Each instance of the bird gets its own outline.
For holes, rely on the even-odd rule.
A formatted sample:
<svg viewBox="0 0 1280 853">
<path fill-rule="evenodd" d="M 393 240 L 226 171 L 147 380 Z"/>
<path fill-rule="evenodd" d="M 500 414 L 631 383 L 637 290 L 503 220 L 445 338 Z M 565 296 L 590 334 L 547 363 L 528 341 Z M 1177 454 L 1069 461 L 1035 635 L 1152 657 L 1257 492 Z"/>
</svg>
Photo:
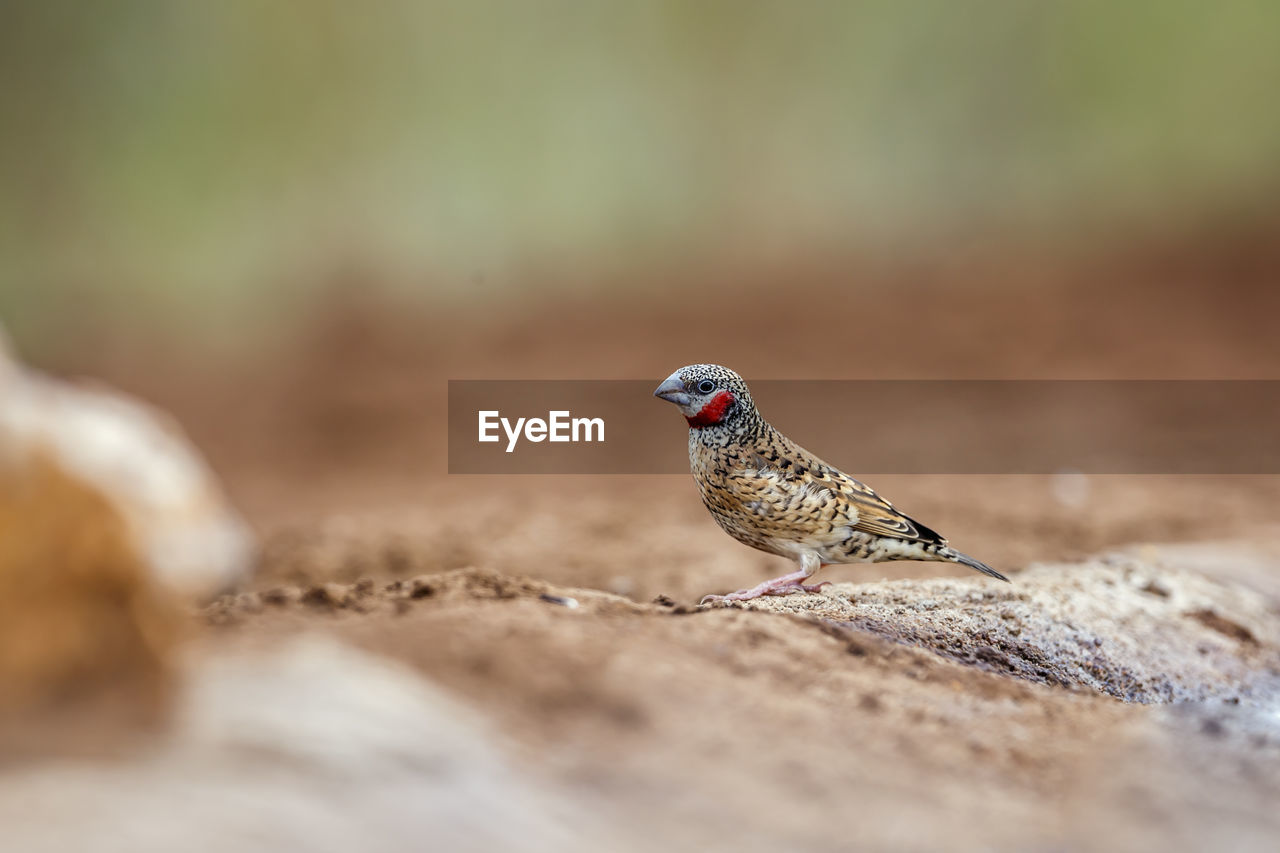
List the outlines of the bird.
<svg viewBox="0 0 1280 853">
<path fill-rule="evenodd" d="M 699 603 L 746 601 L 763 596 L 818 592 L 830 582 L 806 583 L 823 565 L 911 560 L 954 562 L 1008 583 L 1008 578 L 989 566 L 951 547 L 939 533 L 902 513 L 872 489 L 792 441 L 764 419 L 758 411 L 745 381 L 734 371 L 716 364 L 691 364 L 676 370 L 656 388 L 653 395 L 675 405 L 688 420 L 690 470 L 701 492 L 702 501 L 720 527 L 737 541 L 762 551 L 796 560 L 799 569 L 750 588 L 724 595 L 708 594 Z"/>
</svg>

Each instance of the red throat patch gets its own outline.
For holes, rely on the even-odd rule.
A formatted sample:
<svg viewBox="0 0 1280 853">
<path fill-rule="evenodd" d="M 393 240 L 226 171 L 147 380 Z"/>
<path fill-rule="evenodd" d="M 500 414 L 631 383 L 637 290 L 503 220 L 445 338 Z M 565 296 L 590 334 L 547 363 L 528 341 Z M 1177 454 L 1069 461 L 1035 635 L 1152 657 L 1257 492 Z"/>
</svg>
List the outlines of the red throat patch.
<svg viewBox="0 0 1280 853">
<path fill-rule="evenodd" d="M 721 391 L 714 397 L 693 417 L 685 416 L 690 428 L 701 428 L 715 425 L 721 422 L 728 408 L 736 399 L 730 391 Z"/>
</svg>

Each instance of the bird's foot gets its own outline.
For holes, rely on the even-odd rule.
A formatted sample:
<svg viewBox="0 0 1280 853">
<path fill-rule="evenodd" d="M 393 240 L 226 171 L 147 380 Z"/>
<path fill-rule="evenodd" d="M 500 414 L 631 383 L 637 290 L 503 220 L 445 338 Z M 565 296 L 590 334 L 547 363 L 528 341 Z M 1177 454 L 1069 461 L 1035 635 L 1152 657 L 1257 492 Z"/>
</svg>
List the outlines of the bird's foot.
<svg viewBox="0 0 1280 853">
<path fill-rule="evenodd" d="M 794 575 L 789 575 L 767 581 L 749 590 L 741 590 L 725 595 L 708 594 L 700 600 L 699 605 L 719 601 L 746 601 L 768 595 L 784 595 L 808 593 L 816 593 L 832 582 L 826 581 L 813 584 L 806 584 L 802 582 L 803 576 L 798 578 Z"/>
</svg>

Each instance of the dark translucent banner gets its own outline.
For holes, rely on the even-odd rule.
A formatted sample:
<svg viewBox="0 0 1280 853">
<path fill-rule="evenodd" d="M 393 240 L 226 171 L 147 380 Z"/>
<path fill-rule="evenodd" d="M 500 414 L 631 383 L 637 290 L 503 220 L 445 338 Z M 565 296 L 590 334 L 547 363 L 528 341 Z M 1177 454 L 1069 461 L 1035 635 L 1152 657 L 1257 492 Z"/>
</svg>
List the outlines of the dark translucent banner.
<svg viewBox="0 0 1280 853">
<path fill-rule="evenodd" d="M 1280 474 L 1280 381 L 878 380 L 763 380 L 749 383 L 762 416 L 794 441 L 850 474 L 1046 474 L 1067 471 L 1100 474 Z M 449 383 L 449 473 L 671 474 L 688 472 L 686 421 L 674 406 L 651 395 L 659 380 L 456 380 Z"/>
</svg>

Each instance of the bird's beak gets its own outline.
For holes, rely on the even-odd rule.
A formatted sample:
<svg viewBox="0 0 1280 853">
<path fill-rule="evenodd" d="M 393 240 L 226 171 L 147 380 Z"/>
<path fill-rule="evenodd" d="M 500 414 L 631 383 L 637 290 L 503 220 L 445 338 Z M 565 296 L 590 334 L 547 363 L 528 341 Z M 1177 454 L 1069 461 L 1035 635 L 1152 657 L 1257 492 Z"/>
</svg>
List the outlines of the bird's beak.
<svg viewBox="0 0 1280 853">
<path fill-rule="evenodd" d="M 673 375 L 662 382 L 654 391 L 654 396 L 661 398 L 681 407 L 687 406 L 693 401 L 685 389 L 683 382 L 679 379 L 677 373 Z"/>
</svg>

